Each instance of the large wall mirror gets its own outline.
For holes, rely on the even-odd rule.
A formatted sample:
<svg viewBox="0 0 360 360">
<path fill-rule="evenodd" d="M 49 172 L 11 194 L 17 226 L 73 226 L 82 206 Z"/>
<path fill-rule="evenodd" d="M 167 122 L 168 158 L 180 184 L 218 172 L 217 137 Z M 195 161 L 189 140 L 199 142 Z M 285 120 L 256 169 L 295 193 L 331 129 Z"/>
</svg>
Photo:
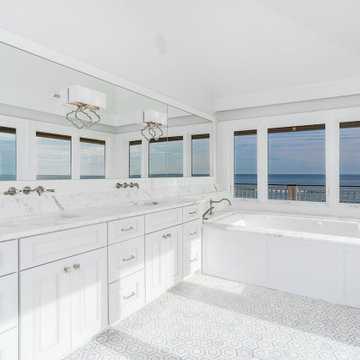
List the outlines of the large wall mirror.
<svg viewBox="0 0 360 360">
<path fill-rule="evenodd" d="M 78 71 L 5 44 L 0 43 L 0 130 L 0 181 L 122 178 L 212 176 L 212 145 L 213 123 L 206 119 Z"/>
</svg>

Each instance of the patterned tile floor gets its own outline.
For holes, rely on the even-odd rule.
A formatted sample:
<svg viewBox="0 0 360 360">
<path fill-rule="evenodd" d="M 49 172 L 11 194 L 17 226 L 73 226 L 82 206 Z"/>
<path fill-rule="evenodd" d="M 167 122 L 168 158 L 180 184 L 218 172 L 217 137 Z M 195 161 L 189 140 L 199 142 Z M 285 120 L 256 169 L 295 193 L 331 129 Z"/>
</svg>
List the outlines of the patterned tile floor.
<svg viewBox="0 0 360 360">
<path fill-rule="evenodd" d="M 92 341 L 66 358 L 66 360 L 150 360 L 241 359 L 273 360 L 277 359 L 318 360 L 360 360 L 360 309 L 336 305 L 323 301 L 273 290 L 215 278 L 202 275 L 195 275 L 136 313 L 107 330 Z"/>
</svg>

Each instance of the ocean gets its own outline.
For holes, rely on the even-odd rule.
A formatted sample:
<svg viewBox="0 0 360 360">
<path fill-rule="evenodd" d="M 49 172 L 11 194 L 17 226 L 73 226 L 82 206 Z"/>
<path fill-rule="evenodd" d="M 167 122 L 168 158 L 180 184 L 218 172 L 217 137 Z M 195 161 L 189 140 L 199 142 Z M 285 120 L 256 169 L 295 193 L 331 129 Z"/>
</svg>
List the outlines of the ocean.
<svg viewBox="0 0 360 360">
<path fill-rule="evenodd" d="M 308 188 L 312 187 L 318 189 L 325 188 L 325 175 L 319 174 L 270 174 L 268 179 L 269 187 L 285 188 L 289 184 L 297 184 L 301 188 Z M 360 175 L 356 174 L 345 174 L 340 176 L 340 183 L 341 187 L 348 188 L 349 190 L 353 188 L 356 189 L 360 188 Z M 257 185 L 257 174 L 235 174 L 235 184 L 241 185 L 250 184 Z"/>
</svg>

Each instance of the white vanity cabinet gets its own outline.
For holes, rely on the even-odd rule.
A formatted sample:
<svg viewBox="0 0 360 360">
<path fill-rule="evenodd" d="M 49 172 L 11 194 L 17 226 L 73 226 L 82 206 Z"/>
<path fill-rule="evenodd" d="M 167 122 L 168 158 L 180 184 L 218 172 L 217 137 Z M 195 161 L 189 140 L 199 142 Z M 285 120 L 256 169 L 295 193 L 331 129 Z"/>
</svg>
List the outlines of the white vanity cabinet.
<svg viewBox="0 0 360 360">
<path fill-rule="evenodd" d="M 159 296 L 199 269 L 201 262 L 201 224 L 198 205 L 188 205 L 117 220 L 48 233 L 37 234 L 24 238 L 0 243 L 0 360 L 18 360 L 18 347 L 21 360 L 59 360 L 113 323 L 128 316 Z M 18 325 L 18 313 L 20 313 L 20 320 Z"/>
<path fill-rule="evenodd" d="M 107 256 L 106 247 L 79 255 L 22 271 L 20 277 L 21 300 L 20 298 L 21 350 L 22 359 L 31 360 L 44 360 L 61 358 L 72 349 L 88 340 L 107 326 Z"/>
<path fill-rule="evenodd" d="M 17 240 L 13 240 L 0 243 L 0 360 L 18 360 L 18 273 L 17 275 L 18 265 Z"/>
<path fill-rule="evenodd" d="M 195 220 L 183 224 L 183 277 L 185 278 L 192 275 L 201 269 L 201 238 L 202 224 L 201 220 Z"/>
<path fill-rule="evenodd" d="M 145 255 L 146 277 L 146 298 L 147 302 L 153 300 L 170 288 L 174 286 L 182 280 L 182 225 L 180 225 L 149 234 L 145 236 Z"/>
</svg>

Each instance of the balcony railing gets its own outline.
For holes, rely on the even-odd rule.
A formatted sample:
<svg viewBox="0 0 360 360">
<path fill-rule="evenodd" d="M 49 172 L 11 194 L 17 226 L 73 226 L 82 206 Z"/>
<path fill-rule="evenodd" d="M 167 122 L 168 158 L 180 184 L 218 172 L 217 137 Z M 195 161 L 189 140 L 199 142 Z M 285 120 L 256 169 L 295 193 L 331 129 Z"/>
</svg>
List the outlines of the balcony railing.
<svg viewBox="0 0 360 360">
<path fill-rule="evenodd" d="M 326 191 L 324 186 L 314 185 L 307 185 L 269 184 L 268 195 L 268 199 L 285 200 L 311 201 L 318 202 L 325 202 L 326 198 Z M 257 188 L 256 184 L 235 183 L 234 190 L 234 196 L 240 198 L 257 199 Z M 348 186 L 341 186 L 340 191 L 340 202 L 345 203 L 360 203 L 360 187 Z"/>
</svg>

